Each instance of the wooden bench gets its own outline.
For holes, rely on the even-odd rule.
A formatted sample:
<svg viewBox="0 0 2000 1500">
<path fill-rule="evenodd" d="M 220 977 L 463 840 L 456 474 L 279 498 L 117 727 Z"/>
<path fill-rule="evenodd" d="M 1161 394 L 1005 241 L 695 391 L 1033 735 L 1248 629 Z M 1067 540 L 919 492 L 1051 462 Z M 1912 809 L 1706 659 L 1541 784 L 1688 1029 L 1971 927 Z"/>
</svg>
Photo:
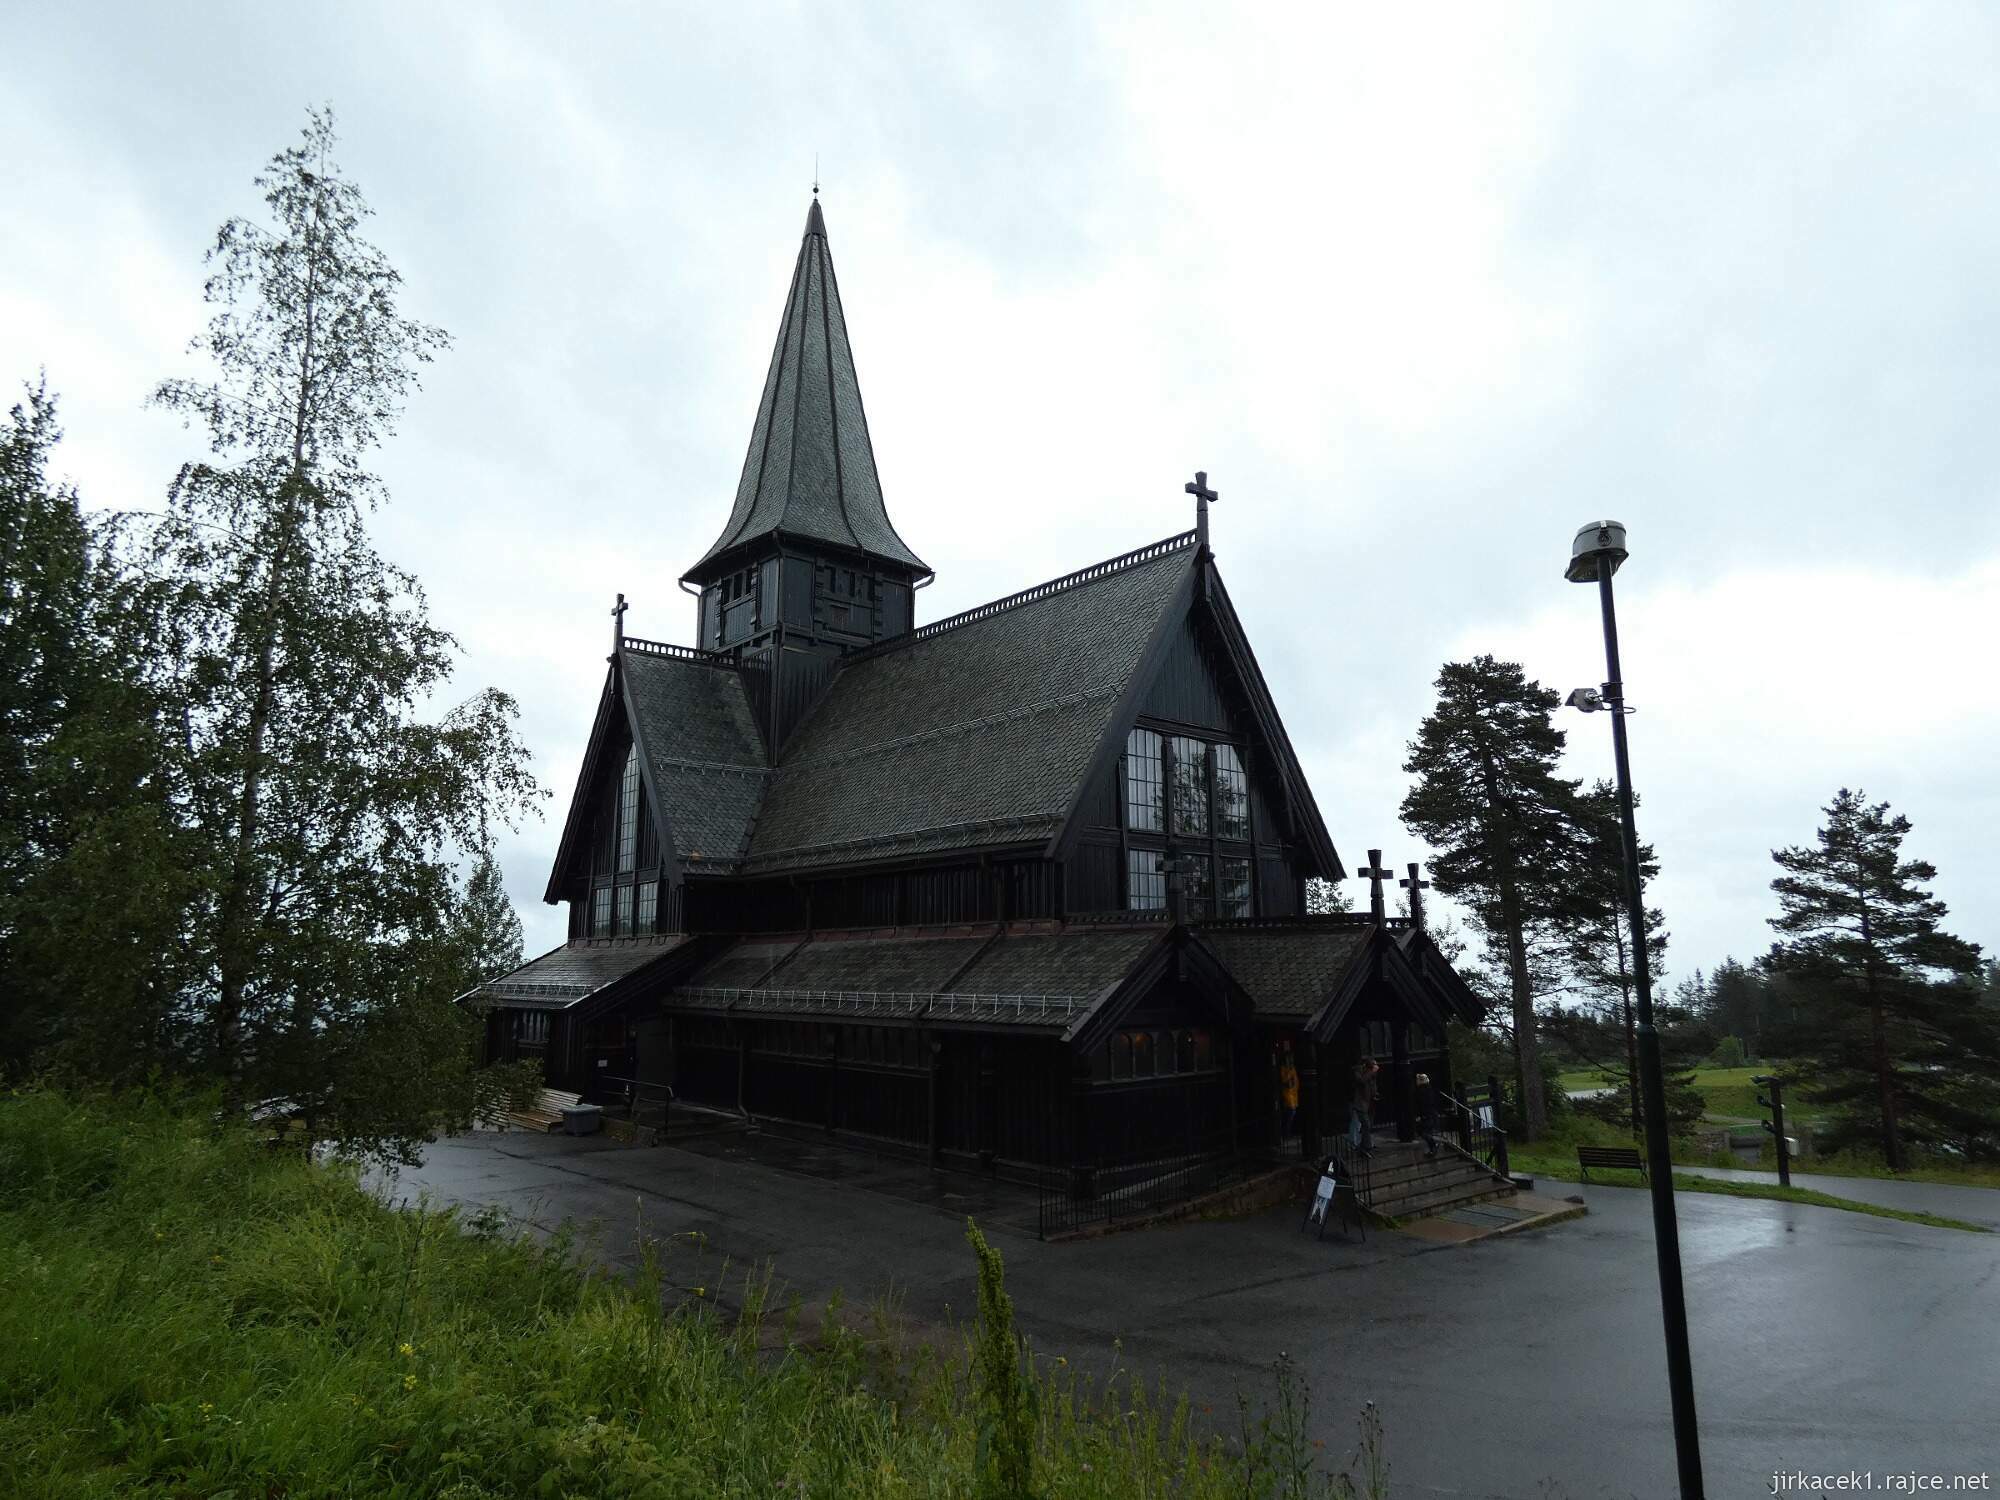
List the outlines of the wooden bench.
<svg viewBox="0 0 2000 1500">
<path fill-rule="evenodd" d="M 1638 1171 L 1643 1180 L 1646 1176 L 1646 1165 L 1638 1149 L 1627 1147 L 1577 1146 L 1578 1163 L 1585 1181 L 1589 1180 L 1589 1168 L 1596 1167 L 1603 1169 L 1628 1169 Z"/>
</svg>

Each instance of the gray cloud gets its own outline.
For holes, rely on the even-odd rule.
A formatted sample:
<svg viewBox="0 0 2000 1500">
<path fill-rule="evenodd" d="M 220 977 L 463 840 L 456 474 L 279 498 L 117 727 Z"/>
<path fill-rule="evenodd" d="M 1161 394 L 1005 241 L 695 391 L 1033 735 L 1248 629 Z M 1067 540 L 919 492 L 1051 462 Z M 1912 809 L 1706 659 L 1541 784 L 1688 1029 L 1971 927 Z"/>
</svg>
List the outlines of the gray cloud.
<svg viewBox="0 0 2000 1500">
<path fill-rule="evenodd" d="M 1765 946 L 1770 846 L 1810 838 L 1820 804 L 1847 781 L 1908 811 L 1965 935 L 2000 944 L 1989 645 L 2000 634 L 1994 361 L 1996 21 L 1981 7 L 1526 8 L 1436 16 L 1175 6 L 1091 22 L 1069 7 L 880 6 L 597 11 L 351 7 L 309 14 L 242 6 L 48 8 L 11 21 L 0 98 L 20 209 L 0 239 L 0 375 L 48 367 L 70 430 L 62 459 L 96 505 L 154 504 L 191 440 L 139 403 L 198 326 L 199 252 L 223 216 L 255 208 L 248 177 L 327 98 L 416 310 L 457 334 L 383 463 L 396 500 L 377 530 L 467 646 L 464 680 L 514 691 L 558 812 L 502 848 L 508 885 L 543 942 L 559 929 L 538 898 L 599 685 L 611 593 L 633 595 L 635 631 L 685 640 L 692 610 L 672 583 L 726 514 L 802 219 L 815 152 L 886 492 L 901 530 L 941 574 L 923 600 L 933 617 L 1182 528 L 1185 472 L 1212 472 L 1220 560 L 1342 848 L 1412 853 L 1395 822 L 1402 752 L 1445 656 L 1493 648 L 1561 687 L 1597 678 L 1589 600 L 1558 573 L 1573 528 L 1608 511 L 1634 528 L 1624 593 L 1646 835 L 1660 842 L 1677 972 Z M 1579 719 L 1574 768 L 1596 775 L 1609 759 Z"/>
</svg>

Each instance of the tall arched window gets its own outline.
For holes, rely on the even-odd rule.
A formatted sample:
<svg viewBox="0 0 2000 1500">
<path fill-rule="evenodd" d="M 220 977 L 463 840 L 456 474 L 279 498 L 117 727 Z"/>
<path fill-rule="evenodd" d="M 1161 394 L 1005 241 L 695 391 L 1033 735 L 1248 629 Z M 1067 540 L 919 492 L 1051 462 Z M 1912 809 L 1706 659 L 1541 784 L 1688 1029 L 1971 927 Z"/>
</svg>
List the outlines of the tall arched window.
<svg viewBox="0 0 2000 1500">
<path fill-rule="evenodd" d="M 628 752 L 622 778 L 617 816 L 616 873 L 629 873 L 635 866 L 637 852 L 640 775 L 636 744 Z"/>
</svg>

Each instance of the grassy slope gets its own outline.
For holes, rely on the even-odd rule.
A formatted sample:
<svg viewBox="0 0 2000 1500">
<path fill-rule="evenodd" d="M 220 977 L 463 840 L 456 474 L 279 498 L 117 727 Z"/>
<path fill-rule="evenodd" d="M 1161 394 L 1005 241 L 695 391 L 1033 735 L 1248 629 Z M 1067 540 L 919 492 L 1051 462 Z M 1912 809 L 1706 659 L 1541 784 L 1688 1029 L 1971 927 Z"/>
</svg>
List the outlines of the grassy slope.
<svg viewBox="0 0 2000 1500">
<path fill-rule="evenodd" d="M 749 1318 L 731 1331 L 715 1316 L 707 1287 L 661 1317 L 659 1288 L 580 1276 L 562 1254 L 483 1234 L 445 1214 L 393 1213 L 343 1175 L 213 1134 L 199 1122 L 211 1113 L 71 1102 L 34 1092 L 0 1099 L 0 1367 L 0 1469 L 11 1497 L 384 1495 L 389 1496 L 958 1496 L 978 1492 L 981 1411 L 960 1358 L 900 1354 L 832 1326 L 812 1349 Z M 1034 1441 L 1037 1492 L 1051 1496 L 1244 1494 L 1246 1461 L 1189 1438 L 1187 1414 L 1120 1381 L 1097 1395 L 1058 1369 L 1036 1386 Z M 1258 1480 L 1311 1454 L 1297 1434 L 1284 1454 L 1253 1432 L 1248 1465 Z"/>
</svg>

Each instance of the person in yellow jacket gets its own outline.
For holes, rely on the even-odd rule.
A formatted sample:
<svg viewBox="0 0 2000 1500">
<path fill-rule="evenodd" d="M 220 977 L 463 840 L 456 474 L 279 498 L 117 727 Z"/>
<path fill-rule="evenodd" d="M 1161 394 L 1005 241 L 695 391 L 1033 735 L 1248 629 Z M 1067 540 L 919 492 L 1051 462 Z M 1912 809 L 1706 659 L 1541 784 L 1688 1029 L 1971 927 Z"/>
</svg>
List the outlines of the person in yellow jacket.
<svg viewBox="0 0 2000 1500">
<path fill-rule="evenodd" d="M 1281 1043 L 1278 1077 L 1280 1101 L 1283 1109 L 1282 1137 L 1289 1138 L 1296 1134 L 1297 1115 L 1300 1097 L 1300 1079 L 1289 1040 Z"/>
</svg>

